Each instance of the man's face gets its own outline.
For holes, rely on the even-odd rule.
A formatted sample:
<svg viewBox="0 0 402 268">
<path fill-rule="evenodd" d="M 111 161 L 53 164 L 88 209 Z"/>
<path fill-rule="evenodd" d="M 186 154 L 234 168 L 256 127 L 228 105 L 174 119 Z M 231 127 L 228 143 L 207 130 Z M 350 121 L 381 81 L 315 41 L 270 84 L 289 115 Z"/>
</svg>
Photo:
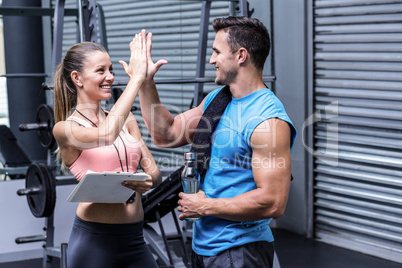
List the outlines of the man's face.
<svg viewBox="0 0 402 268">
<path fill-rule="evenodd" d="M 229 85 L 234 82 L 237 76 L 238 72 L 238 65 L 236 60 L 237 52 L 233 53 L 227 41 L 228 34 L 222 30 L 217 32 L 213 45 L 213 52 L 210 59 L 210 64 L 214 65 L 216 69 L 216 76 L 215 83 L 219 85 Z"/>
</svg>

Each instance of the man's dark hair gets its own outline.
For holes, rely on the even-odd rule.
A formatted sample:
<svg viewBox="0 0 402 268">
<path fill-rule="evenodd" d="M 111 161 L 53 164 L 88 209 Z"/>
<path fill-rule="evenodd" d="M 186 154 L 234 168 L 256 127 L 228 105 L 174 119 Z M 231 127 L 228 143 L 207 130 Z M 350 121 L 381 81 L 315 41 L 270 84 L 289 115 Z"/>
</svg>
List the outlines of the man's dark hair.
<svg viewBox="0 0 402 268">
<path fill-rule="evenodd" d="M 226 18 L 216 18 L 212 23 L 215 32 L 222 30 L 228 33 L 228 43 L 234 53 L 241 47 L 245 48 L 250 55 L 251 62 L 259 69 L 263 69 L 264 64 L 269 54 L 270 48 L 270 39 L 269 34 L 265 26 L 257 19 L 243 16 L 241 17 L 236 17 L 230 16 Z"/>
</svg>

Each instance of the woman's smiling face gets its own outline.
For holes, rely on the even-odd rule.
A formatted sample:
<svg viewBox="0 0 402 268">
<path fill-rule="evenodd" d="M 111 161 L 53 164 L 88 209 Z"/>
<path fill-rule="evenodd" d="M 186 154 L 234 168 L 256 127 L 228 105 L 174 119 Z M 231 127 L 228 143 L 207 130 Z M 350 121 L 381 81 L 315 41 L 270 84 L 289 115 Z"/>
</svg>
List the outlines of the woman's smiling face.
<svg viewBox="0 0 402 268">
<path fill-rule="evenodd" d="M 111 96 L 111 90 L 114 79 L 113 68 L 110 57 L 106 52 L 95 51 L 87 55 L 84 66 L 83 72 L 79 74 L 81 78 L 83 92 L 92 99 L 97 100 L 109 99 Z"/>
</svg>

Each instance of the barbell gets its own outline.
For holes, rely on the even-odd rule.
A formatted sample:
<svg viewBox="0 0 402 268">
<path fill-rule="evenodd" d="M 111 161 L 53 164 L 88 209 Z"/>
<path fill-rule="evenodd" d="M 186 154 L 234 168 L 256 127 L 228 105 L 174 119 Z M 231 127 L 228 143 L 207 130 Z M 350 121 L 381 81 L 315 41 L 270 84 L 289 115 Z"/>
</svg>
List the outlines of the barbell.
<svg viewBox="0 0 402 268">
<path fill-rule="evenodd" d="M 17 190 L 17 194 L 20 196 L 26 196 L 29 208 L 34 216 L 39 218 L 42 217 L 50 217 L 54 212 L 56 200 L 56 186 L 77 184 L 78 182 L 73 175 L 54 176 L 53 172 L 49 166 L 43 163 L 33 163 L 28 167 L 25 180 L 25 188 Z"/>
<path fill-rule="evenodd" d="M 29 208 L 34 216 L 39 218 L 42 217 L 48 217 L 52 215 L 54 211 L 56 200 L 56 180 L 53 174 L 49 169 L 47 165 L 41 163 L 37 164 L 30 164 L 27 171 L 26 178 L 25 189 L 18 189 L 17 194 L 21 196 L 26 195 Z"/>
<path fill-rule="evenodd" d="M 54 135 L 53 137 L 52 131 L 54 124 L 55 124 L 53 110 L 50 106 L 45 104 L 41 104 L 37 109 L 36 118 L 36 123 L 20 124 L 19 127 L 19 131 L 31 131 L 35 130 L 37 131 L 40 143 L 43 147 L 48 149 L 52 148 L 55 142 Z"/>
</svg>

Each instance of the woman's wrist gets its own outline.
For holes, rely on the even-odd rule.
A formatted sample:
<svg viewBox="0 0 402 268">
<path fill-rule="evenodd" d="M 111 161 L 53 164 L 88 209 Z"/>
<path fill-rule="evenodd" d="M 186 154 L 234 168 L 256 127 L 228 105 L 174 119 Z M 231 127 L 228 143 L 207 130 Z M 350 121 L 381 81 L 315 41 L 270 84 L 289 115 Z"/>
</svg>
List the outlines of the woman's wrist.
<svg viewBox="0 0 402 268">
<path fill-rule="evenodd" d="M 145 80 L 145 78 L 131 77 L 130 78 L 128 84 L 137 85 L 141 86 Z"/>
</svg>

